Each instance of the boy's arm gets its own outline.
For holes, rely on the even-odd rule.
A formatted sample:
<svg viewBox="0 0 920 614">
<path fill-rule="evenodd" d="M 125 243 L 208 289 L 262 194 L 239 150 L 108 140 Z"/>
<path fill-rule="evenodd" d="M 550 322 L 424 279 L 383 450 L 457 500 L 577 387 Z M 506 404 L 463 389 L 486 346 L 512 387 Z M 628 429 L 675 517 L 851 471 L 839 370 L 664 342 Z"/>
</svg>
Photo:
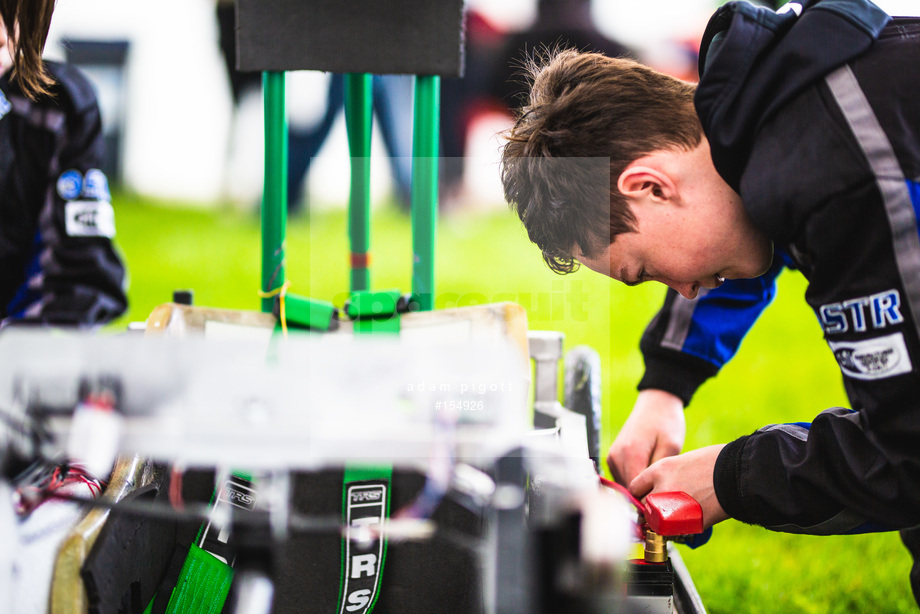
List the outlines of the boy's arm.
<svg viewBox="0 0 920 614">
<path fill-rule="evenodd" d="M 907 528 L 920 524 L 920 468 L 916 461 L 916 443 L 920 437 L 920 423 L 917 419 L 916 387 L 912 393 L 902 388 L 869 426 L 863 413 L 843 408 L 833 408 L 820 413 L 811 424 L 785 424 L 768 426 L 728 444 L 720 453 L 713 472 L 714 490 L 724 510 L 733 518 L 783 532 L 818 534 L 856 533 Z"/>
<path fill-rule="evenodd" d="M 712 524 L 728 517 L 777 531 L 818 535 L 847 534 L 904 529 L 920 525 L 920 468 L 916 461 L 916 442 L 920 437 L 920 421 L 916 420 L 917 405 L 916 392 L 917 375 L 910 376 L 914 387 L 893 386 L 891 404 L 871 421 L 871 431 L 863 413 L 839 407 L 824 411 L 811 423 L 770 425 L 726 445 L 703 448 L 659 461 L 640 473 L 629 485 L 634 496 L 643 497 L 652 492 L 679 490 L 686 492 L 703 504 L 705 524 Z"/>
<path fill-rule="evenodd" d="M 786 253 L 778 252 L 770 269 L 758 279 L 730 280 L 718 288 L 703 292 L 695 300 L 688 300 L 669 289 L 663 307 L 647 328 L 641 343 L 646 363 L 646 373 L 639 385 L 640 392 L 632 411 L 609 450 L 607 460 L 611 473 L 618 482 L 627 484 L 644 469 L 659 459 L 680 453 L 686 436 L 683 409 L 699 386 L 718 371 L 736 352 L 744 336 L 775 295 L 775 281 L 784 266 L 792 265 Z"/>
</svg>

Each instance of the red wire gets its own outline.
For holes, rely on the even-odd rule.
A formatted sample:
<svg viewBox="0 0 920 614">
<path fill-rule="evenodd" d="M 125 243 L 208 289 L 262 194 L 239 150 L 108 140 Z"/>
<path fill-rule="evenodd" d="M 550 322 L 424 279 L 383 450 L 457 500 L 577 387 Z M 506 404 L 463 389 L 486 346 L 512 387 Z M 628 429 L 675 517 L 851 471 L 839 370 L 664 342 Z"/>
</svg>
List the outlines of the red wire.
<svg viewBox="0 0 920 614">
<path fill-rule="evenodd" d="M 31 484 L 25 484 L 15 489 L 19 495 L 17 503 L 17 513 L 21 515 L 28 514 L 47 500 L 62 497 L 56 492 L 62 487 L 75 483 L 81 483 L 87 486 L 94 497 L 99 496 L 102 492 L 105 482 L 92 476 L 78 463 L 64 462 L 46 470 L 49 471 Z"/>
<path fill-rule="evenodd" d="M 81 474 L 77 476 L 78 480 L 88 486 L 92 495 L 95 496 L 99 496 L 102 491 L 102 485 L 93 479 Z"/>
<path fill-rule="evenodd" d="M 184 472 L 184 468 L 174 465 L 171 469 L 170 482 L 168 492 L 168 498 L 173 507 L 178 510 L 182 510 L 184 507 L 182 484 Z"/>
<path fill-rule="evenodd" d="M 61 473 L 61 467 L 57 466 L 54 470 L 46 490 L 53 490 L 60 487 L 64 484 L 64 479 Z"/>
<path fill-rule="evenodd" d="M 645 506 L 623 486 L 613 481 L 602 476 L 598 476 L 601 484 L 618 492 L 627 497 L 627 498 L 638 511 L 644 515 L 645 511 Z"/>
</svg>

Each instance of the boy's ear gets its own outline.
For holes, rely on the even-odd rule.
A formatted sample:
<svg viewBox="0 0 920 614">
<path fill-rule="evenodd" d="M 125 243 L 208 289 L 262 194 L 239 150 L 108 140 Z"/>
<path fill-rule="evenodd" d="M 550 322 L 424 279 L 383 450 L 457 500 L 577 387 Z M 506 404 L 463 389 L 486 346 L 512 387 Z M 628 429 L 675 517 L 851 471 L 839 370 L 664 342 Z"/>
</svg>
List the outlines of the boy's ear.
<svg viewBox="0 0 920 614">
<path fill-rule="evenodd" d="M 673 199 L 677 194 L 675 184 L 667 174 L 652 167 L 633 164 L 627 167 L 620 175 L 617 182 L 618 191 L 627 198 L 637 200 L 645 197 L 650 199 L 654 202 L 663 202 Z"/>
</svg>

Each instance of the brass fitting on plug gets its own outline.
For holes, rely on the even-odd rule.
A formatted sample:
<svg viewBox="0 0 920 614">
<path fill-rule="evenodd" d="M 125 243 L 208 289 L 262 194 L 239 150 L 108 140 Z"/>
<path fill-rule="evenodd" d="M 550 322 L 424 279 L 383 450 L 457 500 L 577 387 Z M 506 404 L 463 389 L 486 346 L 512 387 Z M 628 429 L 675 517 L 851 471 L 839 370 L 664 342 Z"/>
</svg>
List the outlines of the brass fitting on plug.
<svg viewBox="0 0 920 614">
<path fill-rule="evenodd" d="M 665 563 L 668 559 L 665 538 L 647 528 L 646 533 L 645 550 L 644 557 L 645 561 L 651 563 Z"/>
</svg>

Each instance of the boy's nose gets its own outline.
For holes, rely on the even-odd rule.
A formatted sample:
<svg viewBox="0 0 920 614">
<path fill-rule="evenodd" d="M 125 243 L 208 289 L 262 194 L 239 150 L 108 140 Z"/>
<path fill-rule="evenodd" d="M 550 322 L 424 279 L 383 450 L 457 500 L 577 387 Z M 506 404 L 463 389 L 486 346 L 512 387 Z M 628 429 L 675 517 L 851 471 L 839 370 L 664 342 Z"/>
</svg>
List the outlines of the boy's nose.
<svg viewBox="0 0 920 614">
<path fill-rule="evenodd" d="M 666 282 L 666 284 L 684 297 L 691 300 L 695 298 L 698 294 L 700 286 L 699 282 Z"/>
</svg>

